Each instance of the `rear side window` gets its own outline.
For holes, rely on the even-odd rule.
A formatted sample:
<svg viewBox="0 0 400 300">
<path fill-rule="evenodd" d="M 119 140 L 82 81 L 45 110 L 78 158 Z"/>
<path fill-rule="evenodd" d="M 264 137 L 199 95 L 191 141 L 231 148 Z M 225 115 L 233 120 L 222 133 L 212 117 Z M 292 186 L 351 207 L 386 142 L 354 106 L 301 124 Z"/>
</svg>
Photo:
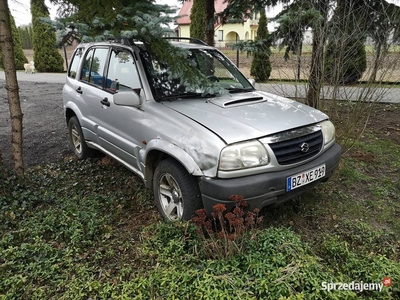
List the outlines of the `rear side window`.
<svg viewBox="0 0 400 300">
<path fill-rule="evenodd" d="M 78 67 L 82 57 L 83 53 L 83 48 L 78 48 L 75 52 L 70 65 L 68 73 L 68 77 L 75 79 L 78 71 Z"/>
<path fill-rule="evenodd" d="M 94 48 L 89 50 L 85 58 L 82 70 L 81 80 L 103 87 L 104 81 L 104 71 L 107 59 L 108 53 L 108 48 Z"/>
</svg>

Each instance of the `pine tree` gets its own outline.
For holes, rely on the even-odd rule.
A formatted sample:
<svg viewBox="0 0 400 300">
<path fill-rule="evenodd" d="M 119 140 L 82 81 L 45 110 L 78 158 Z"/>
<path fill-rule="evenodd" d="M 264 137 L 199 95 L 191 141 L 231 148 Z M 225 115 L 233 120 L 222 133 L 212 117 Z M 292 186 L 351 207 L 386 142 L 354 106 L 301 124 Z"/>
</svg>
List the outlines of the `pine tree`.
<svg viewBox="0 0 400 300">
<path fill-rule="evenodd" d="M 24 49 L 32 49 L 32 29 L 31 31 L 32 26 L 31 25 L 29 26 L 24 26 L 18 27 L 19 32 L 20 32 L 22 47 Z"/>
<path fill-rule="evenodd" d="M 190 35 L 191 37 L 196 38 L 203 40 L 205 39 L 205 33 L 207 24 L 206 23 L 206 0 L 193 0 L 193 4 L 190 16 Z"/>
<path fill-rule="evenodd" d="M 73 21 L 75 27 L 82 36 L 81 40 L 84 42 L 125 38 L 139 40 L 144 44 L 148 52 L 157 57 L 159 62 L 169 66 L 168 70 L 172 79 L 179 79 L 183 85 L 189 86 L 194 89 L 198 89 L 208 93 L 214 93 L 222 89 L 209 80 L 196 68 L 186 63 L 187 50 L 176 47 L 163 37 L 170 34 L 171 30 L 162 25 L 175 21 L 178 17 L 171 17 L 176 11 L 167 5 L 154 4 L 151 0 L 136 0 L 138 1 L 123 0 L 111 2 L 107 0 L 59 0 L 65 5 L 73 5 L 72 11 L 66 11 L 61 15 L 65 19 L 60 19 L 53 24 L 57 26 Z"/>
<path fill-rule="evenodd" d="M 21 70 L 24 69 L 24 64 L 28 62 L 27 58 L 26 58 L 22 49 L 20 34 L 15 24 L 15 20 L 10 13 L 10 20 L 12 32 L 14 46 L 14 50 L 15 66 L 17 70 Z M 1 52 L 1 48 L 0 50 L 0 67 L 4 68 L 3 64 Z"/>
<path fill-rule="evenodd" d="M 364 46 L 368 20 L 369 12 L 363 0 L 339 0 L 333 17 L 332 28 L 332 35 L 328 43 L 325 58 L 325 77 L 326 81 L 332 84 L 351 84 L 357 82 L 362 76 L 367 67 L 365 46 Z"/>
<path fill-rule="evenodd" d="M 364 40 L 356 37 L 345 36 L 340 41 L 336 39 L 332 39 L 328 42 L 325 57 L 325 80 L 331 84 L 352 84 L 357 82 L 362 76 L 367 67 L 366 54 Z"/>
<path fill-rule="evenodd" d="M 19 32 L 16 26 L 14 18 L 11 15 L 11 22 L 13 38 L 14 46 L 15 63 L 17 71 L 18 70 L 23 70 L 24 68 L 24 64 L 28 62 L 28 61 L 24 53 L 22 48 L 21 37 Z"/>
<path fill-rule="evenodd" d="M 43 22 L 41 18 L 49 18 L 49 12 L 43 0 L 31 0 L 31 9 L 33 28 L 33 43 L 35 67 L 40 72 L 64 72 L 63 59 L 56 47 L 56 36 L 53 28 L 49 25 Z"/>
<path fill-rule="evenodd" d="M 269 77 L 271 73 L 271 65 L 269 57 L 271 52 L 270 51 L 270 42 L 268 42 L 269 34 L 267 27 L 267 20 L 264 8 L 261 12 L 257 31 L 256 46 L 250 72 L 251 75 L 254 76 L 257 81 L 266 81 Z"/>
</svg>

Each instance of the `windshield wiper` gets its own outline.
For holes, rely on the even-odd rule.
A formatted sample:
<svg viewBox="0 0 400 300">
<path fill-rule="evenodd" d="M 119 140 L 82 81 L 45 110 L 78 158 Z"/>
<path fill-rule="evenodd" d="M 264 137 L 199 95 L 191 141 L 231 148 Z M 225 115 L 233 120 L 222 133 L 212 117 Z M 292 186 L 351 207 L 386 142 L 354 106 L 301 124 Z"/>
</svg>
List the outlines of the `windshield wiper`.
<svg viewBox="0 0 400 300">
<path fill-rule="evenodd" d="M 227 88 L 227 90 L 231 93 L 247 92 L 251 92 L 255 90 L 252 88 Z"/>
<path fill-rule="evenodd" d="M 164 96 L 160 97 L 160 100 L 177 100 L 182 99 L 199 98 L 204 98 L 215 97 L 215 94 L 207 93 L 206 94 L 193 92 L 190 92 L 186 93 L 176 94 Z"/>
</svg>

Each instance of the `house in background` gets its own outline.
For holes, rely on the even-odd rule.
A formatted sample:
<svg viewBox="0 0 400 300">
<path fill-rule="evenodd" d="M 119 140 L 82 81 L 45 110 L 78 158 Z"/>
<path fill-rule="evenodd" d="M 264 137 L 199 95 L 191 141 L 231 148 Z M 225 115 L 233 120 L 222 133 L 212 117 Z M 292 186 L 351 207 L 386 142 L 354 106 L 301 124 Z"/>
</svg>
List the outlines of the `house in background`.
<svg viewBox="0 0 400 300">
<path fill-rule="evenodd" d="M 254 40 L 257 34 L 259 18 L 259 14 L 252 14 L 251 18 L 246 19 L 243 23 L 231 23 L 222 25 L 219 21 L 214 24 L 214 31 L 215 35 L 214 38 L 216 47 L 224 47 L 234 43 L 240 40 Z M 184 2 L 179 14 L 182 18 L 177 19 L 177 36 L 182 37 L 190 37 L 190 15 L 193 4 L 193 0 L 189 0 Z M 227 3 L 224 3 L 224 0 L 215 0 L 215 12 L 218 13 L 223 11 L 227 7 Z"/>
</svg>

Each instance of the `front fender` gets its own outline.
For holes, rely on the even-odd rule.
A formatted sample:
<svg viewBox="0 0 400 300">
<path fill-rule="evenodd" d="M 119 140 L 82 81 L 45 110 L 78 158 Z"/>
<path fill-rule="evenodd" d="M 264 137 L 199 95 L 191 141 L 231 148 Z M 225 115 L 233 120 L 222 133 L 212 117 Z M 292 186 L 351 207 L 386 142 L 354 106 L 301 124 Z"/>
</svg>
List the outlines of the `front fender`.
<svg viewBox="0 0 400 300">
<path fill-rule="evenodd" d="M 153 169 L 149 167 L 148 159 L 151 155 L 152 152 L 156 151 L 171 157 L 178 161 L 188 172 L 194 176 L 203 176 L 203 173 L 201 169 L 190 155 L 186 152 L 177 146 L 167 141 L 159 139 L 155 139 L 148 142 L 145 149 L 140 150 L 140 159 L 146 166 L 144 171 L 145 179 L 146 186 L 151 185 L 153 173 Z"/>
</svg>

